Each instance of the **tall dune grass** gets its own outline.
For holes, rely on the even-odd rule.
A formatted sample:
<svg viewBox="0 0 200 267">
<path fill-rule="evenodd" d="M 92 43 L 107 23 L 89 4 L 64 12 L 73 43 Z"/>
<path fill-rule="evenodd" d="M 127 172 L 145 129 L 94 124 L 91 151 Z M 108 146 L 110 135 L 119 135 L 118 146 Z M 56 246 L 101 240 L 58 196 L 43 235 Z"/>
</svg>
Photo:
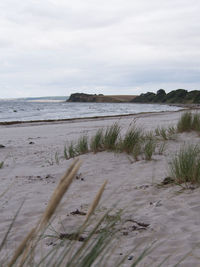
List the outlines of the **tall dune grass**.
<svg viewBox="0 0 200 267">
<path fill-rule="evenodd" d="M 198 113 L 185 112 L 186 113 L 183 113 L 179 120 L 177 124 L 177 131 L 181 133 L 181 132 L 185 132 L 194 131 L 200 132 L 200 114 Z"/>
<path fill-rule="evenodd" d="M 139 160 L 139 156 L 145 155 L 145 160 L 151 160 L 158 142 L 153 133 L 154 132 L 148 132 L 144 133 L 142 129 L 137 127 L 135 124 L 125 132 L 124 136 L 121 136 L 121 127 L 118 123 L 114 123 L 114 124 L 106 128 L 107 129 L 100 128 L 89 140 L 87 136 L 84 135 L 79 138 L 77 142 L 71 142 L 68 147 L 64 146 L 64 158 L 68 159 L 91 151 L 95 153 L 102 151 L 107 151 L 124 152 L 133 156 L 136 161 Z M 163 139 L 168 139 L 167 137 Z M 160 151 L 161 154 L 161 148 Z"/>
<path fill-rule="evenodd" d="M 91 152 L 92 150 L 95 154 L 96 153 L 102 150 L 103 148 L 103 129 L 101 128 L 100 130 L 99 128 L 95 135 L 91 138 L 90 145 Z"/>
<path fill-rule="evenodd" d="M 125 134 L 124 138 L 122 139 L 120 147 L 121 147 L 121 151 L 128 153 L 128 154 L 133 153 L 133 152 L 136 147 L 137 150 L 136 145 L 137 145 L 141 142 L 142 136 L 142 130 L 138 128 L 134 125 L 129 129 L 128 130 Z"/>
<path fill-rule="evenodd" d="M 196 184 L 200 184 L 200 150 L 199 146 L 189 145 L 186 146 L 182 148 L 181 148 L 179 152 L 173 158 L 170 162 L 169 165 L 170 173 L 169 173 L 172 178 L 174 178 L 176 183 L 180 184 L 184 183 L 188 183 L 188 182 Z"/>
<path fill-rule="evenodd" d="M 107 128 L 104 134 L 103 139 L 103 146 L 105 150 L 116 150 L 116 147 L 117 143 L 120 133 L 120 126 L 116 123 L 114 123 L 114 124 L 108 127 Z"/>
</svg>

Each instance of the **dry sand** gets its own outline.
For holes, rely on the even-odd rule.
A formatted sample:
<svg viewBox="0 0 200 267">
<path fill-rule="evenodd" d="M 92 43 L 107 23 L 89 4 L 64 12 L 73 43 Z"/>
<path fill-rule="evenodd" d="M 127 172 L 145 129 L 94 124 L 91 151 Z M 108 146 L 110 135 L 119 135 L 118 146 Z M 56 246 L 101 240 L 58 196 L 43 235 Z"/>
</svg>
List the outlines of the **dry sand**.
<svg viewBox="0 0 200 267">
<path fill-rule="evenodd" d="M 154 155 L 152 161 L 141 160 L 134 163 L 125 153 L 118 154 L 110 152 L 103 152 L 95 154 L 90 153 L 80 156 L 83 162 L 79 174 L 81 179 L 75 179 L 69 191 L 65 197 L 60 211 L 55 221 L 55 227 L 58 232 L 73 232 L 80 224 L 84 216 L 70 214 L 77 209 L 87 213 L 88 206 L 105 179 L 109 179 L 103 197 L 96 212 L 96 217 L 117 202 L 117 210 L 124 209 L 121 221 L 118 225 L 118 235 L 121 241 L 107 266 L 114 266 L 115 259 L 124 255 L 137 244 L 142 243 L 138 249 L 139 253 L 146 245 L 156 240 L 159 245 L 138 266 L 157 266 L 167 255 L 171 256 L 162 266 L 173 266 L 185 255 L 191 251 L 187 258 L 179 266 L 200 266 L 199 250 L 200 238 L 200 188 L 193 188 L 184 190 L 179 186 L 168 185 L 161 187 L 156 186 L 168 175 L 168 161 L 184 143 L 199 143 L 199 137 L 196 133 L 184 134 L 177 135 L 176 140 L 167 141 L 167 148 L 163 155 Z M 0 126 L 1 144 L 5 145 L 5 148 L 0 148 L 0 161 L 6 161 L 0 172 L 0 194 L 9 189 L 1 198 L 0 211 L 0 241 L 5 233 L 16 211 L 25 198 L 24 204 L 10 234 L 4 250 L 4 255 L 10 253 L 19 243 L 35 223 L 44 210 L 53 191 L 60 178 L 72 161 L 63 159 L 64 144 L 76 139 L 82 134 L 92 135 L 97 129 L 119 122 L 124 132 L 135 119 L 137 124 L 147 130 L 153 130 L 158 126 L 175 125 L 182 112 L 163 112 L 152 114 L 142 114 L 133 116 L 97 119 L 85 119 L 67 122 L 51 123 L 42 123 Z M 127 259 L 123 266 L 130 266 L 132 262 Z M 47 241 L 43 244 L 48 248 L 51 242 Z M 142 227 L 140 223 L 148 224 L 148 227 Z M 135 252 L 129 255 L 135 257 Z"/>
</svg>

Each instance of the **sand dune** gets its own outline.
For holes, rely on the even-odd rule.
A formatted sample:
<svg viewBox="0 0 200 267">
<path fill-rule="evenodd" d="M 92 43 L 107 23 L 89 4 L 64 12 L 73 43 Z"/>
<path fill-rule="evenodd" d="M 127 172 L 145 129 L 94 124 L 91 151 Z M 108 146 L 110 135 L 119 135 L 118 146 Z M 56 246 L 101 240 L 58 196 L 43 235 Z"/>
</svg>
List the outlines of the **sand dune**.
<svg viewBox="0 0 200 267">
<path fill-rule="evenodd" d="M 179 265 L 184 267 L 193 266 L 200 266 L 199 251 L 200 234 L 199 230 L 200 224 L 200 189 L 195 187 L 183 190 L 180 186 L 158 186 L 168 174 L 168 161 L 184 143 L 199 143 L 199 137 L 196 133 L 178 134 L 175 140 L 167 141 L 167 146 L 164 155 L 154 155 L 152 161 L 140 160 L 136 162 L 123 153 L 103 152 L 95 154 L 90 153 L 80 156 L 83 163 L 79 172 L 79 178 L 74 181 L 69 191 L 65 197 L 59 215 L 54 221 L 57 231 L 63 232 L 63 226 L 69 232 L 74 230 L 75 226 L 80 224 L 84 216 L 72 215 L 71 212 L 78 210 L 87 213 L 88 206 L 105 179 L 109 180 L 102 199 L 96 213 L 97 217 L 117 202 L 117 210 L 124 209 L 121 220 L 118 226 L 118 235 L 121 240 L 120 244 L 108 262 L 108 266 L 114 266 L 115 259 L 121 257 L 136 245 L 142 242 L 142 245 L 138 248 L 138 252 L 144 248 L 146 244 L 156 240 L 159 245 L 138 266 L 157 266 L 166 256 L 171 255 L 162 266 L 172 266 L 191 250 L 189 256 Z M 41 123 L 17 125 L 0 125 L 1 144 L 6 148 L 0 148 L 0 160 L 5 162 L 3 167 L 0 171 L 0 194 L 9 187 L 9 189 L 1 198 L 0 213 L 0 240 L 1 240 L 19 205 L 25 198 L 25 202 L 13 228 L 4 249 L 4 255 L 12 251 L 36 222 L 44 210 L 53 191 L 60 178 L 72 161 L 64 159 L 63 155 L 64 145 L 84 134 L 90 136 L 95 133 L 97 129 L 111 125 L 118 121 L 122 128 L 122 134 L 134 120 L 146 131 L 153 130 L 158 126 L 175 125 L 182 112 L 164 112 L 152 114 L 142 114 L 120 118 L 86 119 L 66 122 L 41 124 Z M 130 266 L 132 261 L 127 259 L 123 266 Z M 46 241 L 44 249 L 49 249 L 49 241 Z"/>
</svg>

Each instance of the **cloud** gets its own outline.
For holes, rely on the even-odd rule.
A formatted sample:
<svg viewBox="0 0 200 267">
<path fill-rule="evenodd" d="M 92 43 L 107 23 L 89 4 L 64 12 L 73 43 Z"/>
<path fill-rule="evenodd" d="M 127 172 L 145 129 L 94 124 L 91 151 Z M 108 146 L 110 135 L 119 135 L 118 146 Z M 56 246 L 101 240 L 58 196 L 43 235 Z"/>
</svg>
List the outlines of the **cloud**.
<svg viewBox="0 0 200 267">
<path fill-rule="evenodd" d="M 32 1 L 2 0 L 0 4 L 0 63 L 0 97 L 11 97 L 20 95 L 24 93 L 24 96 L 49 95 L 68 95 L 72 92 L 79 91 L 103 93 L 114 93 L 118 94 L 131 93 L 136 94 L 150 89 L 155 91 L 163 86 L 168 91 L 175 88 L 198 89 L 200 85 L 200 54 L 199 50 L 200 42 L 200 36 L 199 32 L 200 26 L 199 13 L 200 3 L 196 0 L 176 0 L 172 1 L 156 0 L 148 1 L 144 0 L 134 1 L 111 0 L 107 1 L 77 0 L 70 1 L 58 0 Z"/>
</svg>

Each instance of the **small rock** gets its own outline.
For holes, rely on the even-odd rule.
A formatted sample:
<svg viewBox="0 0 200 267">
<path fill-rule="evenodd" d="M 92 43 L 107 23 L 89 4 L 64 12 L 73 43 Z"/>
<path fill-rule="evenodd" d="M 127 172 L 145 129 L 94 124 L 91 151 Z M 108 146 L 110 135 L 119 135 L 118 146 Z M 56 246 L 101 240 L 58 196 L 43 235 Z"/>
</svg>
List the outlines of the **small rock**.
<svg viewBox="0 0 200 267">
<path fill-rule="evenodd" d="M 174 183 L 175 180 L 174 179 L 170 177 L 168 177 L 164 178 L 164 180 L 162 182 L 163 185 L 165 185 L 169 184 Z"/>
<path fill-rule="evenodd" d="M 29 141 L 29 144 L 33 144 L 35 143 L 31 141 L 30 143 Z"/>
<path fill-rule="evenodd" d="M 1 144 L 0 143 L 0 148 L 5 148 L 5 146 Z"/>
<path fill-rule="evenodd" d="M 85 212 L 79 211 L 77 208 L 76 210 L 71 212 L 70 214 L 75 215 L 80 215 L 85 216 L 87 214 Z"/>
<path fill-rule="evenodd" d="M 158 201 L 155 205 L 155 207 L 159 207 L 163 205 L 162 204 L 161 201 Z"/>
<path fill-rule="evenodd" d="M 128 260 L 131 260 L 135 257 L 131 255 L 131 256 L 128 257 Z"/>
<path fill-rule="evenodd" d="M 128 232 L 123 232 L 123 235 L 126 236 L 128 235 Z"/>
</svg>

